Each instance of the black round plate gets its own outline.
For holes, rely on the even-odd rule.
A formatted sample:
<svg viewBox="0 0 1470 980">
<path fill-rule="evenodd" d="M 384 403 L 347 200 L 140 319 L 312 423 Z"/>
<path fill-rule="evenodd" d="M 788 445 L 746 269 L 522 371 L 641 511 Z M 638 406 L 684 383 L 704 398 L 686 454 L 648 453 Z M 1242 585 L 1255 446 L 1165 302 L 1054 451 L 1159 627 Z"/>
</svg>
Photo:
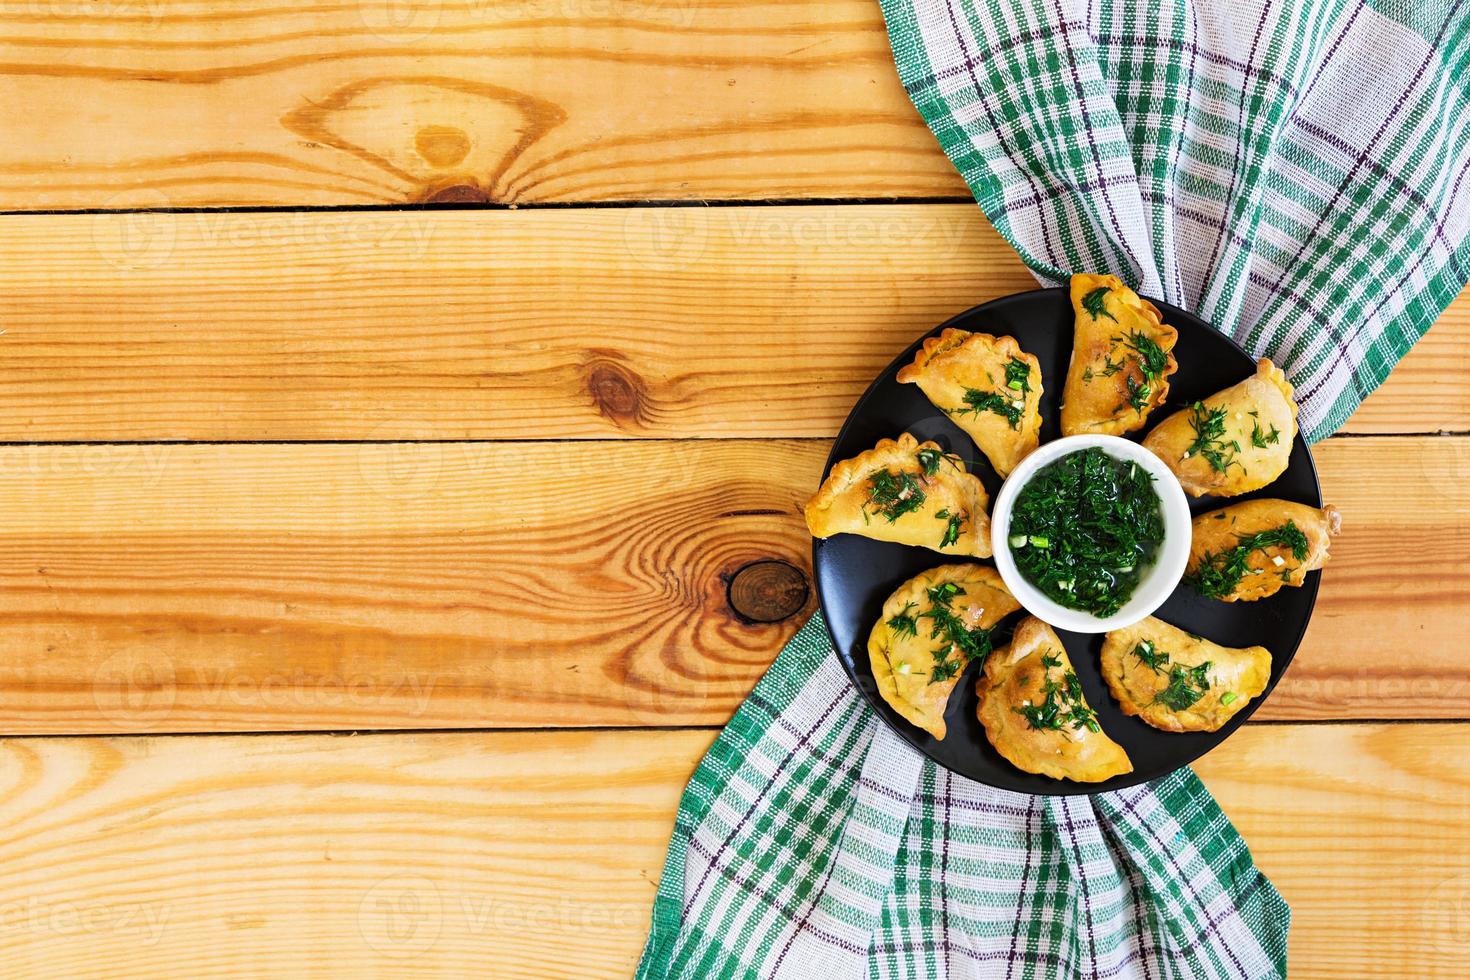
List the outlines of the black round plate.
<svg viewBox="0 0 1470 980">
<path fill-rule="evenodd" d="M 1135 771 L 1100 783 L 1080 784 L 1022 772 L 1001 758 L 987 740 L 977 718 L 976 665 L 971 665 L 952 696 L 946 716 L 948 735 L 942 742 L 904 720 L 878 695 L 867 653 L 867 639 L 887 597 L 903 582 L 926 569 L 957 560 L 932 551 L 843 534 L 814 542 L 814 570 L 820 605 L 839 658 L 856 685 L 884 721 L 932 759 L 956 773 L 999 788 L 1040 795 L 1073 795 L 1115 790 L 1159 777 L 1193 761 L 1223 741 L 1267 699 L 1292 659 L 1306 629 L 1315 602 L 1320 572 L 1309 573 L 1304 585 L 1252 603 L 1225 603 L 1202 598 L 1181 584 L 1155 615 L 1168 623 L 1228 646 L 1264 645 L 1273 653 L 1272 676 L 1267 690 L 1216 733 L 1166 733 L 1123 714 L 1103 683 L 1098 663 L 1103 636 L 1058 631 L 1104 730 L 1126 749 Z M 921 440 L 930 439 L 969 460 L 993 499 L 1001 482 L 966 435 L 930 403 L 915 385 L 897 383 L 896 370 L 912 361 L 923 337 L 893 361 L 856 404 L 834 443 L 826 467 L 872 448 L 878 441 L 908 431 Z M 1039 360 L 1044 378 L 1042 443 L 1059 437 L 1059 406 L 1072 346 L 1073 314 L 1066 289 L 1046 289 L 1010 296 L 970 309 L 934 329 L 928 337 L 948 327 L 1012 336 Z M 1185 405 L 1241 381 L 1255 371 L 1255 360 L 1225 335 L 1184 310 L 1153 300 L 1181 336 L 1174 351 L 1179 370 L 1170 379 L 1169 400 L 1150 416 L 1155 423 Z M 1320 489 L 1310 451 L 1298 435 L 1287 471 L 1267 488 L 1228 500 L 1209 496 L 1190 500 L 1194 513 L 1257 497 L 1275 497 L 1321 507 Z"/>
</svg>

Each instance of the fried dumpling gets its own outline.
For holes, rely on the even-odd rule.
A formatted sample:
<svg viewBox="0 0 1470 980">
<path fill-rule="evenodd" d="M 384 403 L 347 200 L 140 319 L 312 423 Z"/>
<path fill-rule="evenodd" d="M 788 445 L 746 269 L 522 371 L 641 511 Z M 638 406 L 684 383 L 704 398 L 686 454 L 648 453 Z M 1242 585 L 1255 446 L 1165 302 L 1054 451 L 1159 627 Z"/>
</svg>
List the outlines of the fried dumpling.
<svg viewBox="0 0 1470 980">
<path fill-rule="evenodd" d="M 988 495 L 980 479 L 967 471 L 962 461 L 933 442 L 920 443 L 906 432 L 897 440 L 881 440 L 875 448 L 837 464 L 804 509 L 808 526 L 814 537 L 825 538 L 838 533 L 851 533 L 879 540 L 924 547 L 946 554 L 983 557 L 991 556 Z"/>
<path fill-rule="evenodd" d="M 1020 608 L 995 569 L 968 563 L 934 567 L 902 584 L 885 602 L 880 620 L 873 626 L 868 644 L 872 670 L 881 696 L 905 719 L 942 740 L 946 734 L 944 715 L 950 696 L 967 664 L 990 654 L 990 631 L 1002 618 Z"/>
<path fill-rule="evenodd" d="M 1266 647 L 1229 648 L 1198 637 L 1149 616 L 1135 625 L 1107 633 L 1100 656 L 1103 678 L 1125 714 L 1136 715 L 1151 726 L 1168 732 L 1216 731 L 1265 690 L 1270 678 L 1272 658 Z"/>
<path fill-rule="evenodd" d="M 1004 758 L 1024 771 L 1081 782 L 1098 782 L 1133 771 L 1125 750 L 1101 731 L 1094 711 L 1088 706 L 1066 651 L 1049 625 L 1034 617 L 1027 617 L 1017 626 L 1009 646 L 991 654 L 976 688 L 980 699 L 978 715 L 991 743 Z"/>
<path fill-rule="evenodd" d="M 1255 499 L 1201 514 L 1192 521 L 1191 553 L 1183 580 L 1202 596 L 1228 601 L 1251 601 L 1268 597 L 1286 586 L 1301 586 L 1308 571 L 1319 569 L 1326 563 L 1331 538 L 1340 532 L 1341 516 L 1334 506 L 1319 508 L 1278 499 Z"/>
<path fill-rule="evenodd" d="M 1142 443 L 1167 464 L 1190 495 L 1236 496 L 1269 485 L 1286 470 L 1297 430 L 1293 390 L 1281 371 L 1266 359 L 1261 359 L 1253 376 L 1169 416 L 1149 433 Z"/>
<path fill-rule="evenodd" d="M 1179 337 L 1176 329 L 1163 323 L 1160 311 L 1113 276 L 1081 274 L 1072 276 L 1070 293 L 1074 314 L 1073 352 L 1063 394 L 1060 422 L 1063 435 L 1092 434 L 1120 435 L 1142 427 L 1150 412 L 1165 402 L 1169 388 L 1168 377 L 1177 371 L 1177 362 L 1171 353 Z"/>
<path fill-rule="evenodd" d="M 916 383 L 928 399 L 967 433 L 1001 476 L 1007 476 L 1022 458 L 1038 447 L 1041 422 L 1039 403 L 1042 392 L 1042 378 L 1038 359 L 1020 349 L 1013 337 L 997 337 L 950 328 L 926 340 L 913 362 L 896 373 L 899 383 Z"/>
</svg>

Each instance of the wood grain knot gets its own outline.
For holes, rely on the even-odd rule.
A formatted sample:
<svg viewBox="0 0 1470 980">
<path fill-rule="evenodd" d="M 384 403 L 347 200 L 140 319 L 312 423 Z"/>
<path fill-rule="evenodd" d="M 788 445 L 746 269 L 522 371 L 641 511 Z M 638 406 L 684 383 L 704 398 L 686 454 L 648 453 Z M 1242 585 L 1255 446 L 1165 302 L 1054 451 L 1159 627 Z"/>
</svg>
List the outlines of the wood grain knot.
<svg viewBox="0 0 1470 980">
<path fill-rule="evenodd" d="M 434 204 L 487 204 L 493 202 L 493 198 L 484 190 L 471 184 L 456 184 L 434 190 L 423 199 L 423 203 Z"/>
<path fill-rule="evenodd" d="M 436 125 L 429 125 L 419 129 L 415 135 L 415 150 L 431 166 L 442 169 L 454 166 L 462 162 L 471 150 L 471 138 L 462 130 L 455 127 Z"/>
<path fill-rule="evenodd" d="M 805 575 L 800 569 L 782 560 L 768 559 L 753 562 L 738 569 L 730 579 L 728 587 L 728 601 L 732 610 L 743 619 L 757 623 L 773 623 L 783 621 L 804 609 L 810 594 L 810 588 Z"/>
<path fill-rule="evenodd" d="M 646 391 L 645 382 L 637 374 L 622 365 L 610 360 L 598 358 L 592 361 L 585 368 L 587 388 L 599 413 L 620 425 L 637 424 L 642 421 Z"/>
</svg>

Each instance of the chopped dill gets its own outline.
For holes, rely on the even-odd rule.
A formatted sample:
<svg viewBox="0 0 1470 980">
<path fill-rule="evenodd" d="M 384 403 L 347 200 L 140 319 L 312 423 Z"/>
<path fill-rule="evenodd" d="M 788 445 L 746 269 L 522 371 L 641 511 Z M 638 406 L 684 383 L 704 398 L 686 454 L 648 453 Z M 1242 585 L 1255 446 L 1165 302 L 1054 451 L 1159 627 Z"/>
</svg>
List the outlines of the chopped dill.
<svg viewBox="0 0 1470 980">
<path fill-rule="evenodd" d="M 1024 394 L 1032 391 L 1029 383 L 1030 367 L 1025 361 L 1013 357 L 1006 366 L 1006 376 L 1007 388 Z"/>
<path fill-rule="evenodd" d="M 1266 448 L 1279 442 L 1280 432 L 1276 426 L 1271 426 L 1269 433 L 1264 432 L 1257 421 L 1253 426 L 1251 437 L 1252 445 L 1258 448 Z"/>
<path fill-rule="evenodd" d="M 945 410 L 950 414 L 957 415 L 974 414 L 978 417 L 982 413 L 988 411 L 1004 417 L 1012 429 L 1019 429 L 1019 424 L 1022 414 L 1022 408 L 1017 399 L 1010 399 L 997 392 L 985 392 L 978 389 L 970 388 L 965 391 L 964 397 L 965 407 Z"/>
<path fill-rule="evenodd" d="M 1095 322 L 1100 316 L 1104 316 L 1117 322 L 1115 317 L 1105 308 L 1105 298 L 1110 291 L 1108 287 L 1102 286 L 1091 291 L 1082 297 L 1082 305 L 1084 310 L 1089 313 Z"/>
<path fill-rule="evenodd" d="M 1121 359 L 1116 362 L 1105 356 L 1103 360 L 1101 369 L 1095 372 L 1090 364 L 1084 371 L 1083 376 L 1084 382 L 1091 382 L 1096 376 L 1107 377 L 1112 377 L 1122 370 L 1124 366 Z"/>
<path fill-rule="evenodd" d="M 1203 456 L 1215 471 L 1224 472 L 1232 465 L 1240 465 L 1235 457 L 1240 449 L 1239 441 L 1226 439 L 1225 423 L 1227 412 L 1222 408 L 1207 408 L 1200 402 L 1195 402 L 1190 407 L 1193 414 L 1190 420 L 1196 439 L 1185 452 L 1184 459 L 1196 455 Z"/>
<path fill-rule="evenodd" d="M 1156 695 L 1154 701 L 1162 704 L 1174 711 L 1184 711 L 1196 704 L 1207 692 L 1210 685 L 1207 674 L 1213 663 L 1207 661 L 1194 667 L 1187 667 L 1177 664 L 1173 665 L 1170 671 L 1168 686 Z"/>
<path fill-rule="evenodd" d="M 983 659 L 990 653 L 993 647 L 992 629 L 968 628 L 950 606 L 951 599 L 964 594 L 963 589 L 953 583 L 943 583 L 926 591 L 932 607 L 917 618 L 928 618 L 933 623 L 929 639 L 942 639 L 946 644 L 943 660 L 947 672 L 942 677 L 936 666 L 934 681 L 945 680 L 954 676 L 954 670 L 949 669 L 950 654 L 957 650 L 963 659 L 955 662 L 956 666 Z"/>
<path fill-rule="evenodd" d="M 1101 730 L 1094 711 L 1085 705 L 1080 681 L 1074 671 L 1066 670 L 1059 681 L 1050 674 L 1052 670 L 1062 666 L 1061 656 L 1053 651 L 1042 653 L 1041 661 L 1045 674 L 1042 690 L 1044 698 L 1040 704 L 1027 704 L 1011 709 L 1016 713 L 1022 715 L 1032 729 L 1066 732 L 1067 728 L 1097 732 Z"/>
<path fill-rule="evenodd" d="M 1112 615 L 1128 601 L 1163 539 L 1163 522 L 1159 500 L 1148 473 L 1134 463 L 1119 460 L 1096 447 L 1071 453 L 1041 469 L 1020 491 L 1013 506 L 1009 534 L 1010 550 L 1022 575 L 1054 602 L 1101 617 Z"/>
<path fill-rule="evenodd" d="M 1141 415 L 1147 406 L 1152 393 L 1152 386 L 1147 383 L 1140 384 L 1131 373 L 1126 379 L 1128 394 L 1123 404 L 1119 405 L 1119 411 L 1124 407 L 1130 408 Z"/>
<path fill-rule="evenodd" d="M 869 502 L 863 509 L 865 520 L 870 508 L 892 523 L 904 515 L 917 510 L 925 503 L 926 495 L 914 474 L 904 471 L 878 470 L 869 476 Z"/>
<path fill-rule="evenodd" d="M 948 522 L 940 544 L 941 548 L 950 546 L 956 543 L 963 530 L 965 519 L 963 514 L 953 514 L 946 508 L 936 513 L 936 518 Z"/>
<path fill-rule="evenodd" d="M 1170 661 L 1170 655 L 1157 649 L 1151 641 L 1145 640 L 1136 645 L 1132 653 L 1140 662 L 1147 666 L 1155 673 L 1161 673 L 1163 669 Z"/>
<path fill-rule="evenodd" d="M 908 602 L 900 612 L 887 620 L 887 624 L 896 634 L 917 637 L 917 621 L 912 612 L 918 605 L 913 602 Z"/>
<path fill-rule="evenodd" d="M 932 604 L 948 606 L 952 599 L 965 594 L 963 589 L 954 583 L 950 582 L 946 582 L 926 589 L 926 595 Z"/>
<path fill-rule="evenodd" d="M 1136 331 L 1122 340 L 1124 344 L 1136 353 L 1140 370 L 1146 383 L 1155 381 L 1162 377 L 1167 368 L 1168 354 L 1151 338 L 1141 332 Z"/>
<path fill-rule="evenodd" d="M 931 684 L 951 679 L 957 674 L 961 666 L 958 660 L 947 657 L 942 659 L 936 659 L 931 675 Z"/>
</svg>

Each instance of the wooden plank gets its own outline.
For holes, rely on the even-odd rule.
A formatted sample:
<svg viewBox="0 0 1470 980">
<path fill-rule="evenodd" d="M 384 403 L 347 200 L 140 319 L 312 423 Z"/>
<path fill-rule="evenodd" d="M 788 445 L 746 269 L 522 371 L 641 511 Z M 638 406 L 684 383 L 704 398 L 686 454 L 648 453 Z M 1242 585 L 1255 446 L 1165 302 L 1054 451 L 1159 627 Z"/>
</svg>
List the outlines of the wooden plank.
<svg viewBox="0 0 1470 980">
<path fill-rule="evenodd" d="M 1297 659 L 1259 716 L 1266 718 L 1425 718 L 1470 716 L 1470 673 L 1463 655 L 1463 640 L 1470 623 L 1470 497 L 1470 440 L 1462 437 L 1367 438 L 1329 439 L 1314 450 L 1325 500 L 1343 511 L 1343 534 L 1332 546 L 1332 558 L 1323 574 L 1318 605 Z"/>
<path fill-rule="evenodd" d="M 749 624 L 730 611 L 728 577 L 755 560 L 777 559 L 806 574 L 810 542 L 798 509 L 819 478 L 825 442 L 736 440 L 683 442 L 8 447 L 0 454 L 0 717 L 7 732 L 212 731 L 500 726 L 720 724 L 726 719 L 813 604 L 777 624 Z M 1330 439 L 1318 452 L 1324 486 L 1346 517 L 1307 642 L 1265 714 L 1277 718 L 1470 717 L 1470 668 L 1461 654 L 1470 614 L 1470 439 L 1451 437 Z"/>
<path fill-rule="evenodd" d="M 1462 749 L 1470 749 L 1470 725 L 1248 725 L 1197 765 L 1197 771 L 1245 838 L 1255 859 L 1293 909 L 1289 972 L 1297 980 L 1377 976 L 1410 980 L 1463 977 L 1470 938 L 1464 911 L 1470 903 L 1470 846 L 1464 831 L 1470 824 L 1470 766 Z"/>
<path fill-rule="evenodd" d="M 448 2 L 421 0 L 275 5 L 250 0 L 224 8 L 201 0 L 108 6 L 8 5 L 0 17 L 0 128 L 12 137 L 0 153 L 0 207 L 11 209 L 206 205 L 348 205 L 446 198 L 509 202 L 964 194 L 966 190 L 907 99 L 897 78 L 877 7 L 862 0 L 728 4 L 707 0 L 641 0 L 635 3 Z"/>
<path fill-rule="evenodd" d="M 6 651 L 1 714 L 9 731 L 174 731 L 527 725 L 682 724 L 723 720 L 799 623 L 746 625 L 726 605 L 727 578 L 752 561 L 775 559 L 805 569 L 810 547 L 797 507 L 820 467 L 816 443 L 743 442 L 68 447 L 0 448 L 0 511 L 14 512 L 0 536 L 0 649 Z"/>
<path fill-rule="evenodd" d="M 1470 432 L 1470 288 L 1466 288 L 1436 323 L 1399 363 L 1382 386 L 1365 400 L 1342 431 L 1361 434 L 1386 434 L 1420 432 Z"/>
<path fill-rule="evenodd" d="M 456 213 L 209 214 L 12 216 L 0 222 L 0 374 L 0 440 L 263 440 L 401 438 L 831 437 L 871 378 L 916 336 L 973 304 L 1035 286 L 1025 268 L 974 207 L 898 205 Z M 1457 301 L 1384 389 L 1373 395 L 1348 428 L 1355 432 L 1470 431 L 1470 301 Z"/>
<path fill-rule="evenodd" d="M 619 738 L 603 734 L 193 738 L 9 741 L 0 746 L 0 853 L 8 868 L 0 889 L 0 959 L 8 979 L 64 977 L 124 980 L 257 976 L 370 978 L 491 976 L 513 980 L 628 977 L 637 958 L 680 789 L 712 734 L 684 731 Z"/>
<path fill-rule="evenodd" d="M 709 731 L 621 732 L 10 740 L 0 745 L 0 858 L 8 872 L 0 882 L 0 955 L 7 977 L 197 978 L 251 976 L 371 977 L 492 975 L 505 978 L 627 977 L 639 953 L 680 790 L 713 735 Z M 1467 948 L 1462 909 L 1470 894 L 1470 856 L 1462 832 L 1470 817 L 1470 725 L 1248 726 L 1201 763 L 1203 776 L 1294 910 L 1290 971 L 1299 980 L 1368 976 L 1421 980 L 1461 977 Z"/>
</svg>

